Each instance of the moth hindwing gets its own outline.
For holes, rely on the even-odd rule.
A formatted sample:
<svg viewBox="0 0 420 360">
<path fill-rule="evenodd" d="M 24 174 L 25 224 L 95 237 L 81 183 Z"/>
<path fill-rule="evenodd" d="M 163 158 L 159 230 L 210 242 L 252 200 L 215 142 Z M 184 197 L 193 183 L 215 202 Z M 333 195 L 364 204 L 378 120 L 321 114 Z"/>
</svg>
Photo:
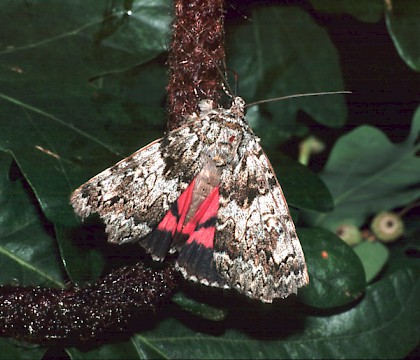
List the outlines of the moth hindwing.
<svg viewBox="0 0 420 360">
<path fill-rule="evenodd" d="M 110 242 L 120 244 L 138 241 L 156 260 L 162 260 L 167 254 L 177 252 L 177 266 L 186 278 L 209 285 L 236 289 L 251 297 L 267 302 L 296 293 L 298 288 L 307 285 L 309 281 L 304 255 L 283 193 L 268 159 L 261 147 L 259 141 L 245 121 L 243 100 L 239 97 L 234 99 L 231 109 L 213 107 L 211 100 L 200 103 L 201 113 L 190 116 L 185 126 L 169 132 L 164 138 L 155 141 L 97 175 L 73 192 L 71 202 L 76 212 L 84 219 L 92 213 L 98 213 L 105 223 Z"/>
</svg>

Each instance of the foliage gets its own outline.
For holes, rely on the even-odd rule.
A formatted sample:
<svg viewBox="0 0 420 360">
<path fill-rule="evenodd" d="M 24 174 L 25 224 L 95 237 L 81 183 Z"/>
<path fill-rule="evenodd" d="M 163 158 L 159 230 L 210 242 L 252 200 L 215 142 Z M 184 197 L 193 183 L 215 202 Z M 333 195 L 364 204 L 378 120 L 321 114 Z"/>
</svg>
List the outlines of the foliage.
<svg viewBox="0 0 420 360">
<path fill-rule="evenodd" d="M 412 211 L 404 238 L 389 246 L 381 245 L 377 251 L 367 241 L 354 250 L 333 234 L 338 225 L 347 222 L 362 228 L 376 212 L 405 206 L 420 197 L 419 144 L 420 110 L 414 115 L 410 132 L 402 143 L 392 144 L 381 131 L 370 125 L 363 125 L 350 132 L 342 131 L 320 176 L 278 151 L 290 137 L 303 137 L 311 132 L 311 126 L 297 119 L 298 113 L 305 112 L 320 129 L 338 128 L 346 123 L 347 111 L 344 95 L 307 97 L 248 108 L 248 119 L 267 149 L 299 227 L 298 231 L 307 259 L 311 283 L 299 296 L 269 305 L 258 304 L 232 293 L 183 284 L 173 303 L 147 330 L 141 329 L 129 339 L 88 349 L 65 348 L 70 359 L 202 358 L 404 358 L 418 344 L 420 315 L 418 300 L 420 295 L 419 266 L 405 254 L 418 246 L 419 233 L 414 226 L 420 219 Z M 109 247 L 99 233 L 95 242 L 81 238 L 80 224 L 68 203 L 69 194 L 84 181 L 162 134 L 165 123 L 164 98 L 166 81 L 165 52 L 170 36 L 171 3 L 167 0 L 101 1 L 4 1 L 0 3 L 0 32 L 5 35 L 0 44 L 0 205 L 0 279 L 2 284 L 17 283 L 26 285 L 63 286 L 66 281 L 93 282 L 109 267 L 110 257 L 130 258 L 129 251 Z M 420 33 L 420 4 L 407 0 L 396 2 L 376 0 L 361 2 L 311 0 L 312 9 L 282 5 L 258 5 L 244 9 L 248 14 L 235 23 L 227 22 L 228 67 L 238 73 L 242 96 L 249 102 L 283 95 L 325 91 L 344 90 L 339 54 L 327 31 L 309 14 L 348 14 L 368 23 L 385 21 L 396 51 L 409 68 L 419 71 L 420 63 L 418 37 Z M 0 339 L 1 348 L 6 358 L 40 359 L 48 352 L 48 348 L 23 345 L 8 339 Z"/>
</svg>

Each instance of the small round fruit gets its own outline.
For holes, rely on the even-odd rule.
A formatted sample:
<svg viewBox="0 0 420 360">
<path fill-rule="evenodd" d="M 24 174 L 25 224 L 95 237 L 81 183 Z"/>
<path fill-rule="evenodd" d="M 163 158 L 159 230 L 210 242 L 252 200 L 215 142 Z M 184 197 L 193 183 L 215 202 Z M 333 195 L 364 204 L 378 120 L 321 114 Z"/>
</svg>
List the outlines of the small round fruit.
<svg viewBox="0 0 420 360">
<path fill-rule="evenodd" d="M 404 224 L 402 219 L 396 213 L 390 212 L 381 212 L 374 217 L 371 224 L 371 229 L 377 238 L 379 240 L 383 242 L 392 242 L 396 240 L 402 236 L 404 232 Z"/>
</svg>

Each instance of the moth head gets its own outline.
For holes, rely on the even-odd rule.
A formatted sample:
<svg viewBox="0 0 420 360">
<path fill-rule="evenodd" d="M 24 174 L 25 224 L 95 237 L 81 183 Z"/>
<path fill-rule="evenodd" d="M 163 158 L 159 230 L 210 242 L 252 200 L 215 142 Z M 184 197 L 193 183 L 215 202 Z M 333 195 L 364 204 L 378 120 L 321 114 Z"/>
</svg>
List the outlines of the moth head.
<svg viewBox="0 0 420 360">
<path fill-rule="evenodd" d="M 244 117 L 245 106 L 245 102 L 242 98 L 237 96 L 238 97 L 234 97 L 232 103 L 230 110 L 232 113 L 242 118 Z"/>
<path fill-rule="evenodd" d="M 200 117 L 203 117 L 210 113 L 215 107 L 214 105 L 214 101 L 209 99 L 204 99 L 199 102 L 198 105 L 200 112 Z"/>
</svg>

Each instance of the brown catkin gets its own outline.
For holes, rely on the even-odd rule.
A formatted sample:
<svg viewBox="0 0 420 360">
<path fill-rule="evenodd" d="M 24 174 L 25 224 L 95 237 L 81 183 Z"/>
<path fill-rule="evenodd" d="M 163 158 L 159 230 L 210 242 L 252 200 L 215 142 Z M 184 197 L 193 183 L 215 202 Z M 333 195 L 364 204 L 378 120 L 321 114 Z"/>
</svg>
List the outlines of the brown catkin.
<svg viewBox="0 0 420 360">
<path fill-rule="evenodd" d="M 225 55 L 223 43 L 224 39 L 224 0 L 175 0 L 175 15 L 173 25 L 173 34 L 168 61 L 170 70 L 170 76 L 167 88 L 168 94 L 168 110 L 169 114 L 168 129 L 172 130 L 182 125 L 186 116 L 198 111 L 197 105 L 200 100 L 205 99 L 213 100 L 217 105 L 222 91 L 223 76 L 220 72 L 225 61 Z"/>
<path fill-rule="evenodd" d="M 153 270 L 138 264 L 121 268 L 102 278 L 92 285 L 83 288 L 72 285 L 64 289 L 36 287 L 25 287 L 6 285 L 0 287 L 0 335 L 6 337 L 12 337 L 30 342 L 42 343 L 61 342 L 82 342 L 97 338 L 105 338 L 128 330 L 133 321 L 153 312 L 163 302 L 167 301 L 176 284 L 173 268 L 169 267 L 159 271 Z"/>
</svg>

